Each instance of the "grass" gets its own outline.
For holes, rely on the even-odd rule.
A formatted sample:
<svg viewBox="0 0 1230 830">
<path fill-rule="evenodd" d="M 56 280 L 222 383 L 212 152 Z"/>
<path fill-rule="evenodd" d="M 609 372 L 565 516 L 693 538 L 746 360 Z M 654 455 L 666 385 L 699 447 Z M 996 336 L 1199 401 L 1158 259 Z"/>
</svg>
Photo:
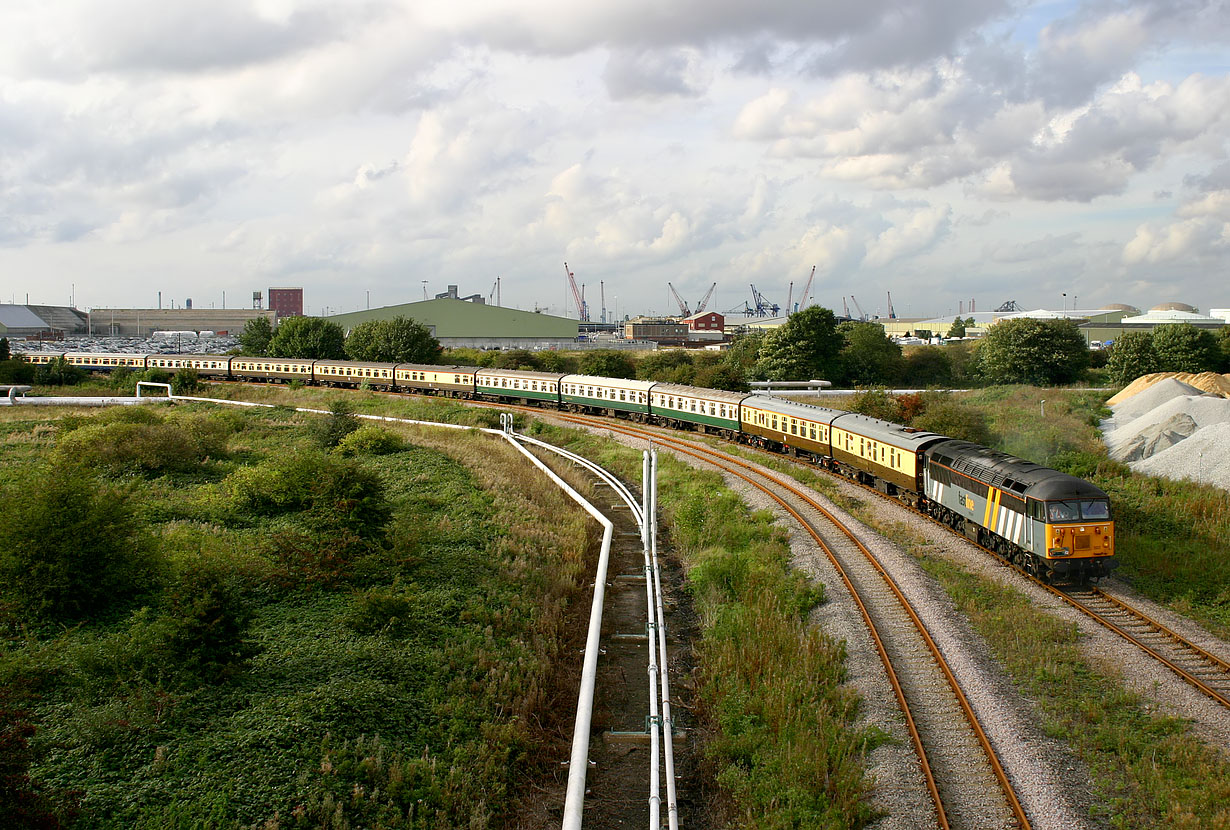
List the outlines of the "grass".
<svg viewBox="0 0 1230 830">
<path fill-rule="evenodd" d="M 817 827 L 864 827 L 878 817 L 867 801 L 873 785 L 864 768 L 867 753 L 888 738 L 877 729 L 858 725 L 859 699 L 845 683 L 845 647 L 812 624 L 811 611 L 824 600 L 823 585 L 812 585 L 789 565 L 790 549 L 771 512 L 750 510 L 714 473 L 700 472 L 663 453 L 659 458 L 659 487 L 665 538 L 682 559 L 701 630 L 694 652 L 707 771 L 720 789 L 724 826 L 756 828 Z M 640 454 L 597 436 L 541 427 L 536 430 L 620 472 L 625 478 L 640 477 Z"/>
<path fill-rule="evenodd" d="M 1089 770 L 1092 800 L 1091 816 L 1117 828 L 1158 827 L 1189 828 L 1230 827 L 1230 763 L 1217 751 L 1199 742 L 1182 719 L 1154 714 L 1139 696 L 1126 689 L 1115 667 L 1094 664 L 1082 652 L 1077 628 L 1034 607 L 1027 598 L 1013 588 L 970 574 L 947 561 L 922 554 L 923 565 L 947 590 L 1039 713 L 1040 726 L 1049 736 L 1066 742 Z"/>
<path fill-rule="evenodd" d="M 507 820 L 526 782 L 544 774 L 541 747 L 559 741 L 543 715 L 571 658 L 567 623 L 593 552 L 591 523 L 554 488 L 540 487 L 520 456 L 500 442 L 472 432 L 449 432 L 391 426 L 409 444 L 404 451 L 354 460 L 377 476 L 394 514 L 387 533 L 340 549 L 364 552 L 327 580 L 287 580 L 287 565 L 269 541 L 286 532 L 306 532 L 307 515 L 252 516 L 237 510 L 223 488 L 228 475 L 266 463 L 272 455 L 301 453 L 311 442 L 305 416 L 281 409 L 222 413 L 239 424 L 209 475 L 126 474 L 170 582 L 141 606 L 69 629 L 10 627 L 0 643 L 0 686 L 19 695 L 35 726 L 30 772 L 66 813 L 75 805 L 81 828 L 133 827 L 486 826 Z M 163 636 L 174 582 L 205 570 L 239 588 L 248 622 L 243 635 L 253 655 L 228 675 L 196 683 L 167 660 Z M 0 475 L 12 481 L 54 449 L 58 430 L 23 409 L 24 418 L 0 418 Z M 332 566 L 313 560 L 293 567 Z"/>
</svg>

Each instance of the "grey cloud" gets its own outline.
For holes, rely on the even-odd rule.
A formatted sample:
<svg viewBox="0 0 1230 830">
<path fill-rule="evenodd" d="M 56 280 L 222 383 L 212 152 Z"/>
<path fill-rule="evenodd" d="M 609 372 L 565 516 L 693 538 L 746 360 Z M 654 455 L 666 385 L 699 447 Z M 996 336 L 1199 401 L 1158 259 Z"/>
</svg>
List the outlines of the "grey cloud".
<svg viewBox="0 0 1230 830">
<path fill-rule="evenodd" d="M 613 100 L 624 100 L 637 98 L 696 97 L 703 93 L 692 69 L 688 54 L 678 50 L 662 52 L 639 50 L 635 51 L 618 51 L 611 54 L 602 77 Z"/>
<path fill-rule="evenodd" d="M 991 260 L 1001 263 L 1020 263 L 1048 259 L 1061 254 L 1071 254 L 1082 238 L 1078 231 L 1056 236 L 1052 235 L 1018 244 L 997 244 L 986 249 L 986 254 Z"/>
<path fill-rule="evenodd" d="M 380 13 L 369 2 L 295 9 L 283 21 L 260 16 L 249 3 L 238 0 L 179 0 L 167 3 L 151 3 L 135 0 L 96 3 L 87 1 L 68 6 L 63 17 L 46 21 L 46 31 L 36 32 L 30 41 L 16 45 L 14 59 L 24 73 L 57 77 L 76 77 L 98 72 L 193 72 L 207 69 L 232 68 L 261 63 L 342 39 Z M 72 48 L 60 47 L 66 39 L 74 43 Z"/>
</svg>

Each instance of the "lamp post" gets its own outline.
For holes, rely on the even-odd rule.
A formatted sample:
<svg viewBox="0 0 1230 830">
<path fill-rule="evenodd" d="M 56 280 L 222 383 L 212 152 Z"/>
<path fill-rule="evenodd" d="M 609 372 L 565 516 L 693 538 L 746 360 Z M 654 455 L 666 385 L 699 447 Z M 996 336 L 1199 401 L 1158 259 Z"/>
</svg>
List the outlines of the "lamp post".
<svg viewBox="0 0 1230 830">
<path fill-rule="evenodd" d="M 1061 308 L 1061 312 L 1066 312 L 1066 292 L 1062 293 Z"/>
</svg>

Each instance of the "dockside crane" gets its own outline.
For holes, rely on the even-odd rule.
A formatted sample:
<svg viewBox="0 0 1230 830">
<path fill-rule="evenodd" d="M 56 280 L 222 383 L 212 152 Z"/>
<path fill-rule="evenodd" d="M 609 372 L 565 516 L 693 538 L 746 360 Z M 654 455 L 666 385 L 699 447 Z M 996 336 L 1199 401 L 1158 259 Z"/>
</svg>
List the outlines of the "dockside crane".
<svg viewBox="0 0 1230 830">
<path fill-rule="evenodd" d="M 671 294 L 679 307 L 682 317 L 687 317 L 691 315 L 691 312 L 686 303 L 674 288 L 672 284 L 668 280 L 667 284 Z"/>
<path fill-rule="evenodd" d="M 897 319 L 891 298 L 891 291 L 887 291 L 888 309 L 888 313 L 889 319 Z"/>
<path fill-rule="evenodd" d="M 754 285 L 750 285 L 755 305 L 755 311 L 757 316 L 764 317 L 771 314 L 775 316 L 780 312 L 780 306 L 771 303 L 758 291 Z"/>
<path fill-rule="evenodd" d="M 853 294 L 851 294 L 850 299 L 854 304 L 856 308 L 860 315 L 858 319 L 861 321 L 868 321 L 868 316 L 863 310 L 857 301 Z"/>
<path fill-rule="evenodd" d="M 795 311 L 800 311 L 806 308 L 809 303 L 810 292 L 817 266 L 813 266 L 812 270 L 805 284 L 802 292 L 800 296 L 800 302 L 798 307 L 793 309 Z"/>
<path fill-rule="evenodd" d="M 713 294 L 716 287 L 716 282 L 714 282 L 702 298 L 697 305 L 694 313 L 698 314 L 705 310 L 706 307 Z"/>
<path fill-rule="evenodd" d="M 574 273 L 569 269 L 566 262 L 564 262 L 564 268 L 567 282 L 571 290 L 578 312 L 580 321 L 585 322 L 590 322 L 589 311 L 582 292 L 578 287 L 576 282 Z"/>
</svg>

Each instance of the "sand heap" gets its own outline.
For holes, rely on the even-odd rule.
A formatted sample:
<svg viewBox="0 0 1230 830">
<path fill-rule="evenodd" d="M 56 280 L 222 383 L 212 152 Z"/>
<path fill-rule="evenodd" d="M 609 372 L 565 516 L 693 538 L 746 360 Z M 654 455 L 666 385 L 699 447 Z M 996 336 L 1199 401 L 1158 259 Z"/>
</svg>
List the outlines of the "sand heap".
<svg viewBox="0 0 1230 830">
<path fill-rule="evenodd" d="M 1212 372 L 1197 373 L 1175 372 L 1162 372 L 1141 376 L 1107 401 L 1108 405 L 1112 407 L 1167 379 L 1174 379 L 1203 392 L 1217 395 L 1226 398 L 1230 398 L 1230 374 L 1220 374 Z"/>
<path fill-rule="evenodd" d="M 1109 401 L 1113 416 L 1102 424 L 1104 439 L 1112 457 L 1125 462 L 1139 472 L 1175 479 L 1191 479 L 1230 489 L 1230 376 L 1214 374 L 1159 373 L 1140 378 Z"/>
</svg>

